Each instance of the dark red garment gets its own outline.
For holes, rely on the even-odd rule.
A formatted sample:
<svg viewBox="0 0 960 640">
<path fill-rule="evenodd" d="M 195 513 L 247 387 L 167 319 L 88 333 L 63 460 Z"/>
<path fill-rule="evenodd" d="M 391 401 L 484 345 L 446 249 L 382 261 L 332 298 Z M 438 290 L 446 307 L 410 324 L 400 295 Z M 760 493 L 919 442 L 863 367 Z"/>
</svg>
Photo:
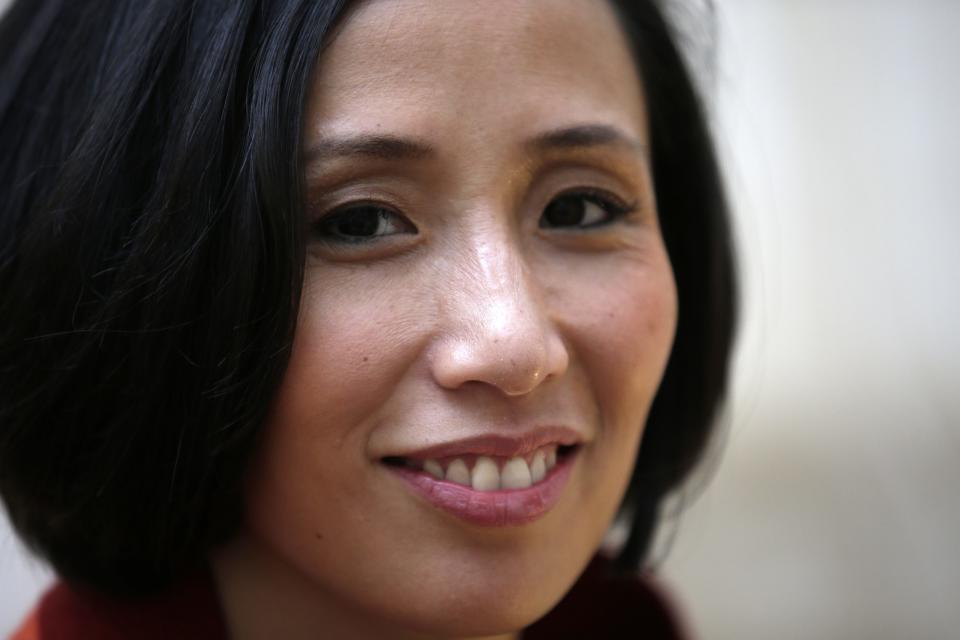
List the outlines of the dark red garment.
<svg viewBox="0 0 960 640">
<path fill-rule="evenodd" d="M 11 640 L 229 640 L 228 634 L 212 579 L 208 573 L 201 573 L 182 583 L 175 589 L 155 597 L 124 601 L 73 588 L 60 581 L 50 589 Z M 564 599 L 545 617 L 524 631 L 523 640 L 641 639 L 646 640 L 679 640 L 683 638 L 681 626 L 661 592 L 645 580 L 634 577 L 615 577 L 609 574 L 609 562 L 597 557 Z"/>
<path fill-rule="evenodd" d="M 611 562 L 597 555 L 571 590 L 551 612 L 523 632 L 522 640 L 682 640 L 688 637 L 665 592 L 653 582 L 652 577 L 616 576 L 611 573 Z"/>
<path fill-rule="evenodd" d="M 36 608 L 10 640 L 228 640 L 228 635 L 212 580 L 208 574 L 201 573 L 168 592 L 153 597 L 128 600 L 109 598 L 89 591 L 72 588 L 63 582 L 56 583 L 43 597 Z"/>
</svg>

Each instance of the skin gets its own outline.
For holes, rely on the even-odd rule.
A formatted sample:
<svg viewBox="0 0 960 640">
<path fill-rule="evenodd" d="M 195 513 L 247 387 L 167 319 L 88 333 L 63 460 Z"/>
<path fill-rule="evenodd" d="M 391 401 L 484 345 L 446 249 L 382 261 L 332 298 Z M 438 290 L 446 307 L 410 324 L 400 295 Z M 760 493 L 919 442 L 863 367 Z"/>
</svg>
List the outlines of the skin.
<svg viewBox="0 0 960 640">
<path fill-rule="evenodd" d="M 247 519 L 243 533 L 211 560 L 232 637 L 240 639 L 278 637 L 410 638 L 511 637 L 551 609 L 570 588 L 595 552 L 623 496 L 649 408 L 664 370 L 676 325 L 676 290 L 659 229 L 647 150 L 646 117 L 640 79 L 611 8 L 589 0 L 515 0 L 492 4 L 462 0 L 374 0 L 354 7 L 318 63 L 305 125 L 311 235 L 300 313 L 292 357 L 249 480 Z M 482 527 L 456 519 L 413 494 L 380 460 L 384 455 L 486 433 L 518 433 L 540 425 L 566 425 L 585 440 L 558 505 L 541 519 L 522 526 Z M 562 194 L 587 189 L 630 206 L 631 212 L 613 220 L 595 203 L 583 208 L 600 225 L 543 225 L 544 211 Z M 372 239 L 345 243 L 339 226 L 316 221 L 363 201 L 388 212 Z M 587 124 L 592 134 L 546 148 L 530 143 L 546 133 Z M 411 154 L 407 145 L 345 146 L 342 141 L 355 136 L 390 136 L 430 147 Z"/>
</svg>

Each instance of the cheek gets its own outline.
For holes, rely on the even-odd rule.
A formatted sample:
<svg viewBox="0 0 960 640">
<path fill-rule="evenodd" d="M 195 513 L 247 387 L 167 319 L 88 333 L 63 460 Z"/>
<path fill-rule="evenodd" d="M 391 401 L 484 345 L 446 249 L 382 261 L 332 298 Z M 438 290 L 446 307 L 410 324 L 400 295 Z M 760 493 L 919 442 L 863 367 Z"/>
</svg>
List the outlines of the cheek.
<svg viewBox="0 0 960 640">
<path fill-rule="evenodd" d="M 399 307 L 401 302 L 367 282 L 368 295 L 355 295 L 354 282 L 330 287 L 328 277 L 322 292 L 307 273 L 291 357 L 285 375 L 274 402 L 250 484 L 252 506 L 266 505 L 269 514 L 277 503 L 297 506 L 294 510 L 304 515 L 327 512 L 339 504 L 347 505 L 343 513 L 356 514 L 349 506 L 361 488 L 354 481 L 357 469 L 366 466 L 368 437 L 381 409 L 396 390 L 416 350 L 417 337 L 402 328 L 416 325 L 403 319 L 410 312 Z M 316 522 L 287 523 L 315 527 L 321 526 Z"/>
<path fill-rule="evenodd" d="M 676 327 L 677 303 L 674 280 L 668 266 L 657 270 L 645 270 L 636 277 L 631 286 L 625 286 L 620 290 L 617 302 L 609 312 L 609 351 L 603 354 L 610 367 L 623 381 L 626 394 L 633 388 L 643 396 L 654 393 L 659 385 L 673 341 Z"/>
<path fill-rule="evenodd" d="M 563 319 L 565 334 L 576 357 L 573 374 L 581 377 L 597 414 L 598 428 L 594 445 L 584 452 L 584 463 L 592 470 L 582 478 L 586 503 L 594 504 L 595 522 L 608 523 L 621 500 L 633 468 L 649 410 L 660 383 L 673 342 L 677 317 L 677 294 L 671 268 L 665 252 L 657 246 L 639 254 L 627 254 L 592 263 L 590 268 L 569 268 L 564 279 L 557 279 L 549 291 L 556 314 Z"/>
<path fill-rule="evenodd" d="M 365 423 L 395 389 L 416 351 L 418 342 L 415 330 L 418 324 L 387 284 L 370 288 L 362 295 L 357 295 L 354 287 L 325 282 L 322 296 L 318 287 L 307 275 L 291 358 L 275 404 L 273 422 L 281 424 L 323 425 L 327 435 L 337 434 L 342 438 L 349 436 L 351 428 Z"/>
<path fill-rule="evenodd" d="M 640 260 L 616 260 L 601 269 L 595 269 L 579 280 L 568 281 L 558 299 L 567 328 L 566 332 L 588 380 L 605 425 L 627 424 L 641 426 L 660 382 L 672 344 L 677 322 L 677 294 L 672 272 L 665 252 L 658 250 Z"/>
<path fill-rule="evenodd" d="M 308 269 L 290 361 L 267 422 L 266 431 L 247 485 L 248 528 L 296 564 L 306 564 L 318 575 L 325 575 L 339 560 L 322 551 L 328 549 L 349 549 L 357 536 L 368 535 L 370 510 L 357 507 L 369 499 L 366 484 L 357 481 L 358 473 L 370 466 L 367 456 L 369 435 L 417 352 L 421 336 L 412 329 L 423 324 L 412 317 L 418 307 L 407 297 L 390 296 L 396 285 L 367 279 L 359 287 L 355 278 L 340 280 L 338 274 L 325 273 L 322 288 Z"/>
</svg>

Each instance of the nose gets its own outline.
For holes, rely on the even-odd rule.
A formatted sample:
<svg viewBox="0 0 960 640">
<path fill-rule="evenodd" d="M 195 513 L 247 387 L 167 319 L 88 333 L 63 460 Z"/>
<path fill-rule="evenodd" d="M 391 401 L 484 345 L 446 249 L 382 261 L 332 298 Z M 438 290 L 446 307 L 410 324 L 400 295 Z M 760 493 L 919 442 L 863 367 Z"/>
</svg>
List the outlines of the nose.
<svg viewBox="0 0 960 640">
<path fill-rule="evenodd" d="M 508 396 L 521 396 L 529 393 L 550 378 L 562 375 L 567 370 L 569 355 L 556 323 L 546 306 L 544 295 L 518 250 L 506 240 L 479 243 L 465 255 L 461 253 L 453 272 L 457 275 L 446 281 L 439 305 L 442 327 L 431 355 L 431 367 L 434 378 L 440 386 L 452 390 L 474 383 L 487 385 Z"/>
</svg>

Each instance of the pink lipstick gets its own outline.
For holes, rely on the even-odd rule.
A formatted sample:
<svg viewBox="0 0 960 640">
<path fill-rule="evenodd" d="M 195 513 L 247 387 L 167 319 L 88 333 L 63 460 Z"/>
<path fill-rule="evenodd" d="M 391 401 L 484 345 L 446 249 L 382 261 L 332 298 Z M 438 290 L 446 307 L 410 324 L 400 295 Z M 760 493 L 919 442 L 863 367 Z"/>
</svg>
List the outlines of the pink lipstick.
<svg viewBox="0 0 960 640">
<path fill-rule="evenodd" d="M 540 518 L 556 505 L 569 478 L 579 447 L 559 444 L 555 441 L 537 446 L 531 441 L 511 449 L 512 457 L 498 456 L 485 446 L 481 447 L 486 455 L 466 452 L 477 447 L 449 446 L 429 449 L 431 455 L 448 454 L 442 457 L 424 459 L 393 457 L 385 459 L 388 468 L 418 495 L 439 509 L 470 523 L 483 526 L 515 526 L 530 523 Z M 497 450 L 505 451 L 501 445 Z"/>
</svg>

